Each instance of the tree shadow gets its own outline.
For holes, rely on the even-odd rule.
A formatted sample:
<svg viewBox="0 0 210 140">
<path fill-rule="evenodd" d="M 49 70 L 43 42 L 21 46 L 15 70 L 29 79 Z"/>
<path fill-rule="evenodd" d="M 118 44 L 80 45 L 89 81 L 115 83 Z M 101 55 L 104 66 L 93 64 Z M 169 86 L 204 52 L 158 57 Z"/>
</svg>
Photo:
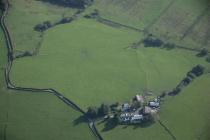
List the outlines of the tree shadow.
<svg viewBox="0 0 210 140">
<path fill-rule="evenodd" d="M 132 125 L 134 126 L 133 129 L 144 128 L 145 128 L 149 127 L 155 123 L 155 121 L 148 121 L 146 122 L 141 122 L 143 123 Z"/>
<path fill-rule="evenodd" d="M 118 125 L 118 121 L 115 119 L 107 119 L 109 120 L 105 121 L 104 128 L 103 127 L 102 132 L 104 132 L 109 131 L 113 129 Z"/>
<path fill-rule="evenodd" d="M 73 121 L 73 125 L 75 126 L 78 125 L 82 123 L 88 123 L 88 121 L 87 117 L 86 117 L 83 115 L 80 116 L 76 119 Z"/>
</svg>

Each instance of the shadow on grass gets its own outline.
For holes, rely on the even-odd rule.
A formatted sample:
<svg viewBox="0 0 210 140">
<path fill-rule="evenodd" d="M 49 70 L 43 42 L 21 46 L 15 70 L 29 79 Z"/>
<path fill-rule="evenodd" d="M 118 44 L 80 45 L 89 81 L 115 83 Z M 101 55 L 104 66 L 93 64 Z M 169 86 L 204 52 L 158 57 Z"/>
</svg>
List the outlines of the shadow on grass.
<svg viewBox="0 0 210 140">
<path fill-rule="evenodd" d="M 104 123 L 104 129 L 103 127 L 102 132 L 106 132 L 111 130 L 118 126 L 118 121 L 114 119 L 111 119 L 107 120 L 103 120 L 100 122 L 98 123 L 100 124 Z M 147 122 L 143 122 L 139 124 L 127 124 L 123 125 L 122 129 L 125 129 L 129 127 L 133 127 L 133 129 L 144 128 L 145 128 L 149 127 L 155 123 L 155 121 L 149 121 Z"/>
<path fill-rule="evenodd" d="M 142 122 L 141 124 L 136 124 L 132 126 L 134 126 L 133 129 L 144 128 L 145 128 L 149 127 L 155 123 L 155 121 L 150 121 L 146 122 Z"/>
<path fill-rule="evenodd" d="M 81 116 L 80 116 L 76 119 L 73 121 L 73 125 L 75 126 L 80 124 L 83 123 L 88 123 L 88 122 L 87 118 L 83 115 Z"/>
<path fill-rule="evenodd" d="M 104 121 L 104 129 L 103 127 L 102 132 L 104 132 L 109 131 L 113 129 L 118 125 L 118 121 L 115 119 L 109 119 L 106 121 Z"/>
</svg>

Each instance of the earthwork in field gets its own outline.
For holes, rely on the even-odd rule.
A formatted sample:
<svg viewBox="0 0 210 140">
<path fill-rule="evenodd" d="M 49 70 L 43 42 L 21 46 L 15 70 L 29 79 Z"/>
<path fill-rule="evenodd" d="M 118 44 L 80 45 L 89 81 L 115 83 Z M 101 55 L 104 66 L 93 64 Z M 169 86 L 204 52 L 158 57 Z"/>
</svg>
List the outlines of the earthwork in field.
<svg viewBox="0 0 210 140">
<path fill-rule="evenodd" d="M 208 0 L 125 0 L 103 0 L 85 1 L 85 6 L 65 6 L 41 0 L 10 0 L 8 12 L 5 18 L 5 23 L 11 36 L 13 52 L 11 57 L 7 58 L 7 46 L 3 30 L 1 30 L 0 63 L 0 88 L 0 108 L 1 112 L 0 119 L 0 140 L 48 140 L 61 139 L 90 140 L 94 139 L 115 140 L 139 139 L 148 140 L 155 138 L 159 140 L 206 140 L 210 139 L 208 132 L 210 128 L 209 106 L 210 90 L 210 63 L 208 62 L 210 42 L 210 5 Z M 205 69 L 204 73 L 190 82 L 188 86 L 184 87 L 177 96 L 166 96 L 163 100 L 158 120 L 154 123 L 143 125 L 114 125 L 101 120 L 92 120 L 83 116 L 89 106 L 98 106 L 102 103 L 111 104 L 117 102 L 125 102 L 137 94 L 144 94 L 151 91 L 154 96 L 158 96 L 165 92 L 171 91 L 185 78 L 188 72 L 198 65 L 202 65 Z M 43 92 L 37 92 L 9 90 L 5 81 L 4 69 L 8 67 L 7 59 L 11 61 L 12 65 L 9 77 L 12 83 L 17 87 L 40 89 L 50 88 L 50 94 Z M 71 101 L 82 110 L 81 112 L 67 104 Z M 198 56 L 203 51 L 206 55 Z"/>
</svg>

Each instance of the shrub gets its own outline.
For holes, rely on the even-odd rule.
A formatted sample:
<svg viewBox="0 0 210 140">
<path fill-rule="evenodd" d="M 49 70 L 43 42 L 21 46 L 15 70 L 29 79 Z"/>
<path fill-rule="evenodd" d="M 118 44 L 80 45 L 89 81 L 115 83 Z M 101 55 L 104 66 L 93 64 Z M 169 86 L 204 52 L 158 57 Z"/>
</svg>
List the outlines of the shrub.
<svg viewBox="0 0 210 140">
<path fill-rule="evenodd" d="M 174 90 L 170 92 L 167 94 L 173 96 L 178 94 L 181 90 L 182 89 L 178 87 L 174 89 L 172 89 Z"/>
<path fill-rule="evenodd" d="M 165 45 L 164 43 L 164 48 L 169 49 L 173 49 L 177 46 L 175 44 L 171 43 L 166 43 Z"/>
<path fill-rule="evenodd" d="M 51 22 L 50 21 L 46 21 L 41 24 L 36 25 L 34 28 L 34 30 L 41 32 L 42 32 L 53 26 Z"/>
<path fill-rule="evenodd" d="M 6 8 L 6 0 L 0 0 L 0 9 L 4 11 Z"/>
<path fill-rule="evenodd" d="M 199 76 L 203 74 L 204 73 L 204 69 L 205 69 L 202 65 L 198 65 L 194 67 L 191 71 L 191 73 L 196 74 L 194 75 Z"/>
<path fill-rule="evenodd" d="M 208 55 L 206 59 L 206 61 L 210 63 L 210 55 Z"/>
<path fill-rule="evenodd" d="M 183 82 L 185 86 L 189 84 L 191 84 L 189 83 L 193 80 L 189 77 L 185 77 L 187 78 L 184 78 L 182 82 Z"/>
<path fill-rule="evenodd" d="M 66 7 L 69 7 L 82 8 L 80 9 L 85 8 L 85 6 L 90 4 L 94 1 L 92 0 L 39 0 L 41 1 L 48 2 L 52 4 L 58 5 Z"/>
<path fill-rule="evenodd" d="M 150 37 L 149 37 L 145 39 L 144 38 L 143 42 L 146 48 L 147 47 L 161 47 L 163 45 L 163 41 L 162 40 Z"/>
<path fill-rule="evenodd" d="M 61 19 L 59 23 L 62 24 L 69 23 L 74 20 L 73 19 L 72 17 L 67 17 L 62 19 Z"/>
<path fill-rule="evenodd" d="M 203 49 L 196 55 L 199 57 L 203 57 L 207 55 L 208 54 L 208 50 L 204 48 L 205 49 Z"/>
</svg>

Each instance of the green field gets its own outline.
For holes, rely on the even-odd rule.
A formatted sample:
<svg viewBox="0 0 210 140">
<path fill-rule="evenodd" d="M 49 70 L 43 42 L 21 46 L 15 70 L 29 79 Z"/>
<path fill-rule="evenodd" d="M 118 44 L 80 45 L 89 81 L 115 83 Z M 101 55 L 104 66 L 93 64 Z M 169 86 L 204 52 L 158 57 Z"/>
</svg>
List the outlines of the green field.
<svg viewBox="0 0 210 140">
<path fill-rule="evenodd" d="M 56 140 L 62 138 L 62 140 L 68 140 L 70 139 L 81 140 L 85 139 L 90 140 L 94 140 L 95 138 L 92 134 L 86 122 L 80 119 L 82 114 L 69 107 L 56 97 L 50 94 L 42 93 L 23 92 L 7 90 L 4 79 L 4 69 L 6 65 L 7 53 L 2 31 L 0 31 L 0 57 L 1 55 L 0 64 L 0 111 L 1 109 L 0 118 L 0 140 L 47 140 Z"/>
<path fill-rule="evenodd" d="M 210 70 L 210 64 L 206 62 L 204 58 L 195 56 L 198 52 L 175 48 L 171 50 L 151 47 L 145 48 L 142 43 L 135 49 L 130 47 L 133 43 L 144 39 L 150 33 L 166 42 L 171 42 L 189 48 L 196 48 L 200 49 L 209 47 L 209 12 L 207 0 L 198 1 L 192 0 L 95 0 L 93 4 L 87 8 L 83 15 L 90 13 L 96 8 L 99 12 L 99 16 L 106 19 L 119 23 L 126 26 L 105 25 L 93 19 L 86 19 L 81 16 L 76 20 L 68 24 L 64 24 L 56 26 L 46 31 L 42 34 L 33 30 L 34 26 L 47 20 L 54 22 L 58 21 L 63 17 L 69 17 L 73 15 L 77 9 L 65 8 L 34 0 L 10 0 L 11 6 L 6 21 L 12 36 L 15 52 L 20 51 L 33 51 L 39 49 L 38 54 L 34 56 L 15 59 L 11 71 L 11 80 L 16 86 L 38 88 L 53 88 L 60 92 L 66 97 L 74 102 L 84 110 L 91 106 L 98 106 L 102 103 L 106 103 L 123 102 L 127 101 L 137 94 L 144 94 L 146 90 L 152 91 L 155 95 L 159 95 L 164 91 L 172 90 L 186 75 L 195 65 L 202 64 L 208 70 Z M 2 113 L 0 115 L 0 139 L 5 140 L 5 125 L 7 140 L 53 140 L 61 139 L 84 140 L 95 139 L 92 134 L 87 125 L 81 118 L 81 114 L 69 107 L 54 96 L 42 93 L 19 92 L 6 90 L 3 75 L 6 59 L 6 51 L 5 44 L 2 44 L 0 54 L 3 59 L 0 59 L 0 109 Z M 204 75 L 196 79 L 177 96 L 173 97 L 166 97 L 164 101 L 159 114 L 160 120 L 173 134 L 179 140 L 209 140 L 210 121 L 209 112 L 210 75 L 206 73 Z M 172 138 L 168 132 L 157 122 L 147 126 L 117 126 L 112 128 L 97 120 L 97 127 L 104 140 L 125 140 L 129 139 L 136 140 L 140 139 L 147 140 L 157 139 L 158 140 L 171 140 Z M 148 32 L 140 32 L 128 27 L 134 27 Z M 74 124 L 81 121 L 82 123 Z"/>
<path fill-rule="evenodd" d="M 17 86 L 36 87 L 40 87 L 44 88 L 49 87 L 57 89 L 84 108 L 91 105 L 98 105 L 102 102 L 110 102 L 123 101 L 127 100 L 134 95 L 138 93 L 142 93 L 146 89 L 154 91 L 156 95 L 165 90 L 169 90 L 176 86 L 189 70 L 195 65 L 200 63 L 206 65 L 204 59 L 198 59 L 195 54 L 187 51 L 180 50 L 166 51 L 168 50 L 142 48 L 137 50 L 129 49 L 124 49 L 130 44 L 141 37 L 141 34 L 126 30 L 120 30 L 89 20 L 82 19 L 70 24 L 56 27 L 46 32 L 44 41 L 39 53 L 38 56 L 25 58 L 16 60 L 13 67 L 11 76 L 13 81 Z"/>
<path fill-rule="evenodd" d="M 42 23 L 45 21 L 51 21 L 51 23 L 54 23 L 62 19 L 62 17 L 69 17 L 73 15 L 76 11 L 76 9 L 65 8 L 57 6 L 52 5 L 48 3 L 44 3 L 40 1 L 32 0 L 10 0 L 10 2 L 11 6 L 7 17 L 6 22 L 11 33 L 13 41 L 14 41 L 15 51 L 35 51 L 39 48 L 41 43 L 42 43 L 43 37 L 42 39 L 41 33 L 38 32 L 33 29 L 35 25 Z"/>
<path fill-rule="evenodd" d="M 167 125 L 172 132 L 176 135 L 177 139 L 185 139 L 198 140 L 196 139 L 206 140 L 210 139 L 209 131 L 210 127 L 209 123 L 210 119 L 209 114 L 210 114 L 210 110 L 208 108 L 210 94 L 210 89 L 209 85 L 210 81 L 210 74 L 203 76 L 198 79 L 195 81 L 180 94 L 180 96 L 174 97 L 166 100 L 160 113 L 161 120 Z"/>
<path fill-rule="evenodd" d="M 207 0 L 199 0 L 201 1 L 193 0 L 184 0 L 186 1 L 180 0 L 96 0 L 92 7 L 88 10 L 96 9 L 99 11 L 99 15 L 104 18 L 126 25 L 147 31 L 151 34 L 153 34 L 165 41 L 169 41 L 190 48 L 209 48 L 209 44 L 208 40 L 209 36 L 209 1 Z"/>
</svg>

